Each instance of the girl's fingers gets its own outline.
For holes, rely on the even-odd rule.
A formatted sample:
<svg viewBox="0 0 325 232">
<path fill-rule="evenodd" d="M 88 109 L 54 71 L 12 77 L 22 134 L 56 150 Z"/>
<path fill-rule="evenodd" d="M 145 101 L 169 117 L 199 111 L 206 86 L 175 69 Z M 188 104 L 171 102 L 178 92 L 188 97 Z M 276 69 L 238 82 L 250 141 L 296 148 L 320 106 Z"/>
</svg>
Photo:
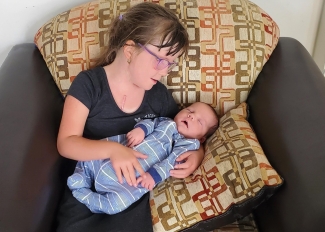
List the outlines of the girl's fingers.
<svg viewBox="0 0 325 232">
<path fill-rule="evenodd" d="M 136 187 L 136 182 L 137 184 L 136 179 L 135 172 L 133 166 L 127 166 L 128 170 L 128 174 L 130 179 L 130 182 L 127 183 L 131 186 L 132 184 L 132 186 Z"/>
<path fill-rule="evenodd" d="M 128 183 L 131 187 L 132 183 L 129 172 L 127 166 L 125 167 L 123 167 L 122 170 L 123 175 L 127 183 Z"/>
<path fill-rule="evenodd" d="M 147 156 L 140 153 L 131 149 L 132 152 L 133 150 L 133 156 L 131 155 L 128 159 L 127 157 L 124 161 L 117 159 L 116 161 L 112 162 L 114 170 L 115 170 L 118 180 L 122 185 L 123 181 L 123 177 L 124 177 L 126 182 L 131 186 L 137 186 L 136 171 L 142 176 L 145 173 L 140 164 L 136 158 L 136 157 L 143 158 L 147 158 Z"/>
<path fill-rule="evenodd" d="M 170 173 L 171 176 L 177 178 L 184 178 L 188 176 L 188 174 L 189 176 L 188 171 L 181 169 L 177 170 L 171 170 Z"/>
<path fill-rule="evenodd" d="M 116 169 L 114 167 L 119 183 L 123 184 L 121 183 L 123 183 L 121 169 L 120 168 Z"/>
<path fill-rule="evenodd" d="M 140 164 L 138 163 L 140 162 L 137 162 L 133 164 L 134 169 L 137 170 L 140 175 L 141 176 L 145 174 L 145 173 Z"/>
<path fill-rule="evenodd" d="M 183 163 L 180 163 L 175 165 L 175 169 L 186 169 L 190 167 L 191 165 L 187 162 Z"/>
<path fill-rule="evenodd" d="M 134 153 L 137 158 L 146 159 L 147 157 L 147 156 L 139 152 L 135 151 L 134 152 Z"/>
<path fill-rule="evenodd" d="M 175 160 L 178 161 L 182 161 L 188 158 L 191 154 L 190 152 L 186 152 L 182 154 Z"/>
</svg>

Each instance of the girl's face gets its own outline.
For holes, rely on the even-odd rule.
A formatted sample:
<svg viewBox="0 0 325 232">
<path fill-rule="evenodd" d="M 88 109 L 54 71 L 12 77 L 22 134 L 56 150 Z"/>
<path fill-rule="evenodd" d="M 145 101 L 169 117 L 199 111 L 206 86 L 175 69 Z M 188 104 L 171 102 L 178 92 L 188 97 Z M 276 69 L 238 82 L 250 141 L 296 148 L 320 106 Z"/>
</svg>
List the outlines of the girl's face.
<svg viewBox="0 0 325 232">
<path fill-rule="evenodd" d="M 139 44 L 139 51 L 133 54 L 131 58 L 131 61 L 129 65 L 129 69 L 131 76 L 132 82 L 137 86 L 146 90 L 150 90 L 162 77 L 167 75 L 169 71 L 169 67 L 173 62 L 177 62 L 177 58 L 181 55 L 181 51 L 180 51 L 174 55 L 165 55 L 169 52 L 169 47 L 160 49 L 153 45 L 149 44 L 144 46 Z M 164 68 L 160 69 L 159 64 L 157 68 L 157 66 L 159 59 L 163 59 L 166 61 L 160 61 L 161 63 L 164 62 L 168 65 Z"/>
</svg>

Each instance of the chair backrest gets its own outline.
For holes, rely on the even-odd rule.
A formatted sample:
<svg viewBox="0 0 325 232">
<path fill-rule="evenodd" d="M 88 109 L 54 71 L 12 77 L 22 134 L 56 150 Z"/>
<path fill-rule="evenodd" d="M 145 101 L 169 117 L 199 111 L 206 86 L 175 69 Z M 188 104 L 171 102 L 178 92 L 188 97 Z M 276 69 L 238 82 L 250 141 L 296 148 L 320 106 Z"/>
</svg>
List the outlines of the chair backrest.
<svg viewBox="0 0 325 232">
<path fill-rule="evenodd" d="M 177 103 L 182 107 L 197 101 L 205 102 L 214 107 L 220 116 L 229 110 L 237 106 L 246 99 L 250 90 L 263 66 L 268 59 L 277 44 L 279 36 L 279 30 L 277 25 L 268 14 L 252 2 L 245 0 L 172 0 L 168 1 L 162 0 L 156 0 L 152 2 L 166 6 L 175 12 L 187 28 L 190 38 L 190 46 L 188 58 L 179 60 L 179 68 L 173 71 L 166 77 L 162 81 L 172 93 Z M 131 6 L 144 0 L 127 0 L 123 1 L 103 0 L 97 0 L 73 8 L 58 15 L 50 20 L 39 29 L 35 36 L 35 42 L 42 54 L 56 83 L 64 96 L 73 80 L 80 71 L 88 69 L 105 44 L 105 32 L 112 19 L 117 15 L 121 14 Z"/>
</svg>

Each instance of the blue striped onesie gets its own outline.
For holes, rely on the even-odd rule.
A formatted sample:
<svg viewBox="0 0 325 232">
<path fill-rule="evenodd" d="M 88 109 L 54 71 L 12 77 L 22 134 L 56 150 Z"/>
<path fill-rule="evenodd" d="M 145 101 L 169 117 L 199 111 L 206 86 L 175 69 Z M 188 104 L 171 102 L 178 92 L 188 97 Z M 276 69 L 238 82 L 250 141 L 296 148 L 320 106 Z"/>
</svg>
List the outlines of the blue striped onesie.
<svg viewBox="0 0 325 232">
<path fill-rule="evenodd" d="M 149 191 L 141 186 L 129 186 L 123 176 L 123 184 L 119 183 L 117 177 L 109 159 L 97 160 L 78 162 L 73 175 L 68 178 L 68 186 L 71 190 L 75 198 L 85 205 L 94 213 L 98 213 L 115 214 L 123 211 Z M 145 139 L 133 149 L 148 156 L 147 159 L 137 159 L 145 172 L 149 172 L 155 181 L 155 185 L 169 177 L 169 172 L 174 166 L 177 157 L 183 153 L 192 150 L 197 150 L 201 143 L 196 139 L 187 139 L 178 133 L 176 124 L 172 119 L 163 117 L 152 119 L 146 119 L 139 122 L 134 126 L 142 128 L 145 132 Z M 127 144 L 126 135 L 118 135 L 105 139 L 117 142 L 124 145 Z M 95 192 L 91 189 L 94 184 Z M 136 172 L 136 178 L 140 174 Z"/>
</svg>

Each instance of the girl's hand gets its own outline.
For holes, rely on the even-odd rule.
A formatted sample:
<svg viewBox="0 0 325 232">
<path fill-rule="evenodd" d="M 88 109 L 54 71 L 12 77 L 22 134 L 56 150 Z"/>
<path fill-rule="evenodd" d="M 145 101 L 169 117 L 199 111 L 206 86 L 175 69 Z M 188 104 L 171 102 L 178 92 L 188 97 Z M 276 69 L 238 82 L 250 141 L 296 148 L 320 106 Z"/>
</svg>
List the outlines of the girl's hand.
<svg viewBox="0 0 325 232">
<path fill-rule="evenodd" d="M 190 175 L 198 168 L 202 161 L 204 157 L 204 150 L 202 146 L 200 146 L 199 150 L 186 152 L 179 156 L 175 161 L 182 162 L 182 163 L 175 165 L 174 169 L 170 171 L 170 175 L 176 178 L 184 178 L 189 176 Z"/>
<path fill-rule="evenodd" d="M 141 158 L 143 159 L 147 158 L 147 156 L 141 153 L 134 150 L 121 145 L 117 152 L 113 152 L 110 158 L 113 167 L 116 173 L 118 180 L 121 184 L 123 183 L 122 174 L 126 180 L 126 182 L 131 186 L 132 184 L 135 188 L 137 185 L 135 170 L 138 171 L 141 176 L 145 173 L 137 159 L 137 158 Z"/>
</svg>

